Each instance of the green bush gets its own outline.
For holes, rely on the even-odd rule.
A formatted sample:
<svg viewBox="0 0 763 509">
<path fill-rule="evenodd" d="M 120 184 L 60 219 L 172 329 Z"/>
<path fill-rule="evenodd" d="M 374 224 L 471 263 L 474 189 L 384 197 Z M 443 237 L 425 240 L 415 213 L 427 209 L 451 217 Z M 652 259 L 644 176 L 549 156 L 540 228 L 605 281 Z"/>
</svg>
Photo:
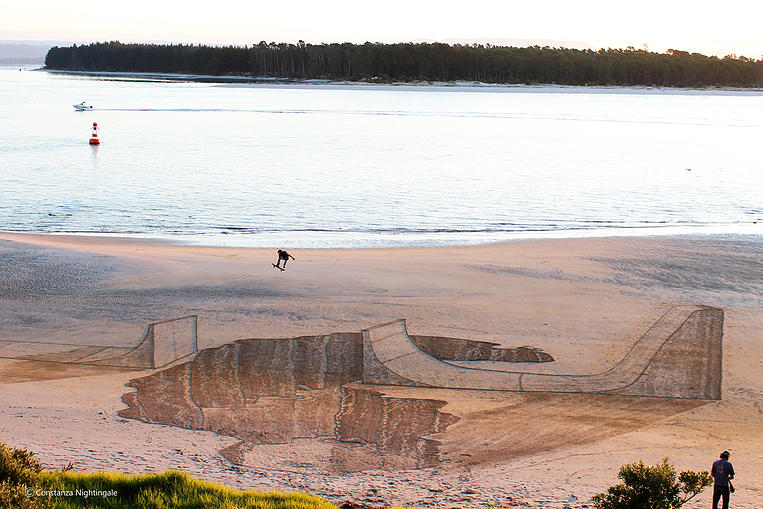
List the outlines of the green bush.
<svg viewBox="0 0 763 509">
<path fill-rule="evenodd" d="M 18 449 L 4 444 L 0 441 L 0 483 L 8 483 L 11 485 L 29 485 L 33 484 L 37 474 L 42 471 L 42 466 L 32 453 L 24 449 Z"/>
<path fill-rule="evenodd" d="M 42 471 L 42 466 L 31 451 L 11 447 L 0 442 L 0 508 L 27 509 L 36 509 L 45 507 L 45 499 L 30 497 L 28 490 L 33 489 L 37 479 L 37 474 Z"/>
<path fill-rule="evenodd" d="M 676 469 L 668 462 L 668 458 L 663 458 L 662 463 L 654 466 L 645 466 L 641 460 L 621 467 L 618 476 L 623 482 L 610 487 L 606 493 L 597 494 L 593 498 L 595 507 L 599 509 L 677 509 L 712 483 L 712 479 L 708 472 L 682 471 L 676 481 Z"/>
<path fill-rule="evenodd" d="M 5 509 L 40 509 L 45 507 L 46 499 L 40 499 L 30 498 L 26 486 L 16 485 L 6 482 L 0 482 L 0 508 Z"/>
</svg>

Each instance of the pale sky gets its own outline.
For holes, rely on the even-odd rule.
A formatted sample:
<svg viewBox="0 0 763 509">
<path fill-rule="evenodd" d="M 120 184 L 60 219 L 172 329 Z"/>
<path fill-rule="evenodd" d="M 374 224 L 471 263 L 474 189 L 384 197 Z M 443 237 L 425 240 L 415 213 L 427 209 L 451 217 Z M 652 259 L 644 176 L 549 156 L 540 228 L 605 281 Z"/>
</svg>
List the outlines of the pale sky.
<svg viewBox="0 0 763 509">
<path fill-rule="evenodd" d="M 84 2 L 0 0 L 0 40 L 46 40 L 148 42 L 153 41 L 216 44 L 253 44 L 262 40 L 294 43 L 301 39 L 310 43 L 333 42 L 402 42 L 428 40 L 466 41 L 513 40 L 529 45 L 534 41 L 556 41 L 565 46 L 619 47 L 648 45 L 650 50 L 661 52 L 670 48 L 723 56 L 732 53 L 758 59 L 763 55 L 763 2 L 756 0 L 728 0 L 721 2 L 646 0 L 631 2 L 611 2 L 600 0 L 528 0 L 520 3 L 511 0 L 441 1 L 393 0 L 374 2 L 342 0 L 295 0 L 265 1 L 219 0 L 215 2 L 181 2 L 173 0 L 148 0 Z"/>
</svg>

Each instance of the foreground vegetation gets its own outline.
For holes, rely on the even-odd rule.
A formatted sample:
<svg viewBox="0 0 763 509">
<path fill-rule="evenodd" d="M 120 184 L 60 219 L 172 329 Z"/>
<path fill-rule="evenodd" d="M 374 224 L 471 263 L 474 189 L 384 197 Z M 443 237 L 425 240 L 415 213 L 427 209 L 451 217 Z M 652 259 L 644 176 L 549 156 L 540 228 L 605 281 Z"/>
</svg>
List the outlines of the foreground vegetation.
<svg viewBox="0 0 763 509">
<path fill-rule="evenodd" d="M 168 471 L 163 473 L 154 474 L 128 475 L 116 473 L 94 473 L 90 474 L 66 472 L 43 472 L 38 476 L 39 488 L 60 495 L 51 497 L 52 506 L 58 509 L 99 508 L 109 509 L 128 508 L 157 508 L 200 509 L 209 508 L 296 509 L 337 509 L 335 506 L 320 498 L 300 493 L 290 494 L 270 492 L 238 491 L 216 484 L 191 478 L 186 472 Z"/>
<path fill-rule="evenodd" d="M 583 50 L 532 46 L 524 48 L 484 45 L 450 45 L 441 43 L 355 44 L 295 44 L 261 42 L 250 47 L 228 46 L 125 44 L 113 42 L 49 49 L 45 62 L 47 68 L 60 70 L 141 72 L 247 76 L 257 78 L 393 81 L 472 81 L 509 84 L 620 85 L 629 86 L 706 87 L 710 86 L 763 87 L 763 61 L 731 56 L 721 58 L 676 50 L 660 53 L 632 49 Z"/>
<path fill-rule="evenodd" d="M 320 498 L 300 493 L 289 494 L 233 490 L 222 485 L 194 479 L 184 472 L 170 471 L 155 474 L 129 475 L 114 473 L 77 473 L 66 471 L 44 471 L 32 452 L 7 446 L 0 442 L 0 509 L 120 509 L 125 508 L 166 509 L 202 509 L 211 508 L 234 509 L 337 509 L 334 505 Z"/>
<path fill-rule="evenodd" d="M 645 466 L 642 461 L 622 466 L 619 471 L 618 476 L 623 482 L 609 488 L 607 492 L 595 495 L 593 501 L 596 508 L 601 509 L 678 509 L 706 488 L 711 485 L 713 481 L 708 472 L 683 471 L 676 477 L 676 470 L 665 457 L 661 463 L 654 466 Z"/>
<path fill-rule="evenodd" d="M 265 509 L 338 509 L 334 505 L 320 498 L 301 493 L 285 494 L 274 492 L 237 491 L 221 485 L 193 479 L 186 473 L 178 471 L 137 475 L 114 473 L 76 473 L 68 471 L 44 471 L 34 454 L 24 449 L 13 448 L 0 442 L 0 509 L 125 509 L 129 508 L 162 509 L 248 508 Z M 707 472 L 682 471 L 676 480 L 675 468 L 665 458 L 662 463 L 652 467 L 645 466 L 641 461 L 621 467 L 618 476 L 624 483 L 610 487 L 607 492 L 593 497 L 594 506 L 600 509 L 677 509 L 713 482 Z"/>
</svg>

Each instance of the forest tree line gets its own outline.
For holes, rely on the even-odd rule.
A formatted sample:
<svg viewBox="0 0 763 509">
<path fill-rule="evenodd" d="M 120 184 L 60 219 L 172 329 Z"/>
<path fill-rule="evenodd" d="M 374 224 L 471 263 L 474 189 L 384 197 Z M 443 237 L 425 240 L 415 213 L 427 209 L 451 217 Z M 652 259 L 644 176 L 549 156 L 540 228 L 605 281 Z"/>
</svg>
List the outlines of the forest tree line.
<svg viewBox="0 0 763 509">
<path fill-rule="evenodd" d="M 114 41 L 67 47 L 52 47 L 47 54 L 45 64 L 48 69 L 83 71 L 111 71 L 245 76 L 255 78 L 310 79 L 393 82 L 426 81 L 467 81 L 510 84 L 619 85 L 628 86 L 705 87 L 710 86 L 763 87 L 763 61 L 730 55 L 723 58 L 675 50 L 659 53 L 633 49 L 584 50 L 533 46 L 523 48 L 486 45 L 450 45 L 442 43 L 367 43 L 363 44 L 339 43 L 307 44 L 301 41 L 296 44 L 262 42 L 251 46 L 231 46 L 127 44 Z"/>
</svg>

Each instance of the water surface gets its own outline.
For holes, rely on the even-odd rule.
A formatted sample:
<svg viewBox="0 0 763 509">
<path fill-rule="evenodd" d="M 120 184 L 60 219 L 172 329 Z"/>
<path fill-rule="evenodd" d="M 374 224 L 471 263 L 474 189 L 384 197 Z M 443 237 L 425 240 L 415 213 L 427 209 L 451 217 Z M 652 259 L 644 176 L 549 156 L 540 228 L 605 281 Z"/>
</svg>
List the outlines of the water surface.
<svg viewBox="0 0 763 509">
<path fill-rule="evenodd" d="M 167 238 L 199 244 L 271 247 L 359 247 L 472 244 L 526 237 L 672 233 L 763 233 L 763 189 L 758 142 L 763 122 L 763 93 L 759 91 L 693 91 L 551 87 L 487 87 L 225 84 L 104 79 L 13 69 L 0 70 L 0 231 L 112 234 Z M 101 127 L 102 144 L 96 148 L 86 144 L 93 120 Z M 97 108 L 90 112 L 75 112 L 71 105 L 85 99 Z"/>
</svg>

